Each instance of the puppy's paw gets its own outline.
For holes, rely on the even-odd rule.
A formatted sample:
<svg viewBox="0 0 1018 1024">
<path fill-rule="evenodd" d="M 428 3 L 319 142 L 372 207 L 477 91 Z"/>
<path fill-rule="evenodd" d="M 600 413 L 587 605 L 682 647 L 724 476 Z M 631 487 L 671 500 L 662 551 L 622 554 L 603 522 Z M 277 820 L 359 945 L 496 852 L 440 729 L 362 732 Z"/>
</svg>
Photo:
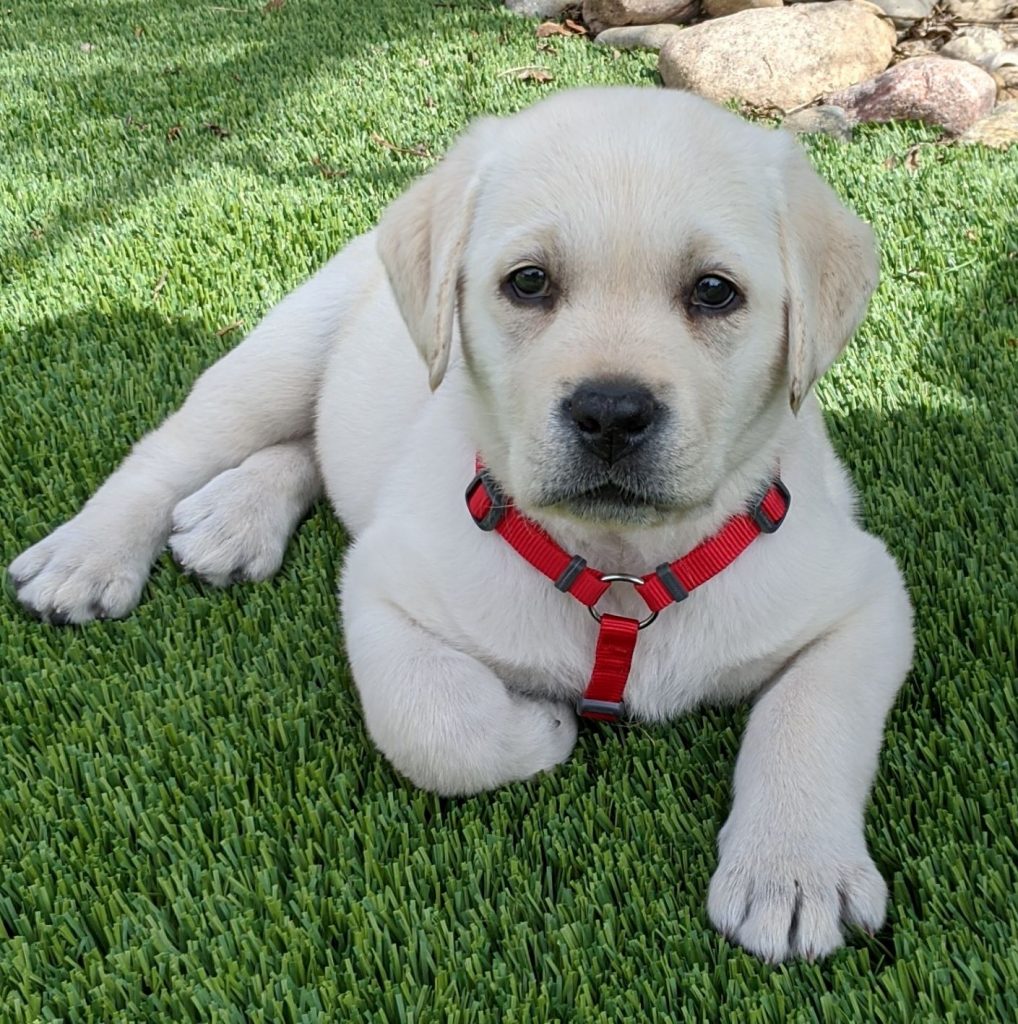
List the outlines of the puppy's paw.
<svg viewBox="0 0 1018 1024">
<path fill-rule="evenodd" d="M 194 494 L 178 503 L 174 509 L 169 547 L 175 560 L 185 572 L 194 574 L 212 585 L 223 586 L 242 581 L 258 581 L 268 579 L 279 570 L 293 525 L 292 511 L 261 476 L 242 467 L 224 471 Z"/>
<path fill-rule="evenodd" d="M 772 842 L 753 829 L 731 830 L 726 826 L 719 842 L 721 862 L 710 883 L 708 910 L 712 922 L 723 935 L 769 963 L 777 963 L 797 956 L 812 960 L 831 954 L 843 944 L 842 924 L 857 926 L 872 934 L 883 924 L 888 889 L 860 839 L 844 844 L 837 842 Z"/>
<path fill-rule="evenodd" d="M 568 759 L 576 742 L 578 731 L 578 723 L 574 708 L 568 704 L 527 699 L 519 701 L 522 707 L 516 739 L 520 766 L 518 777 L 525 778 L 552 768 Z"/>
<path fill-rule="evenodd" d="M 503 691 L 498 716 L 491 720 L 477 707 L 465 709 L 466 714 L 435 716 L 433 709 L 417 719 L 413 731 L 403 726 L 403 718 L 378 720 L 368 715 L 368 726 L 374 740 L 394 766 L 417 786 L 444 796 L 463 796 L 526 780 L 567 760 L 577 739 L 577 721 L 571 706 L 519 697 L 510 698 Z"/>
<path fill-rule="evenodd" d="M 154 555 L 148 540 L 131 537 L 103 522 L 96 521 L 82 514 L 59 528 L 15 559 L 7 569 L 17 598 L 29 613 L 49 624 L 80 624 L 96 619 L 121 618 L 138 604 Z"/>
</svg>

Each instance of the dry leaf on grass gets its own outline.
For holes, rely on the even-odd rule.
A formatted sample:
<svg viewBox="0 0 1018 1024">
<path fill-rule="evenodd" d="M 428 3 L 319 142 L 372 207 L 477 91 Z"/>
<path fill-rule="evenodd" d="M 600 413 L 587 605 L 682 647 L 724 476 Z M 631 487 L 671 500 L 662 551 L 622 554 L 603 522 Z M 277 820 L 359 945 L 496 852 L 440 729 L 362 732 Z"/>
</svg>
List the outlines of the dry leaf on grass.
<svg viewBox="0 0 1018 1024">
<path fill-rule="evenodd" d="M 243 321 L 238 319 L 231 323 L 220 328 L 215 332 L 218 337 L 222 337 L 227 334 L 243 327 Z"/>
<path fill-rule="evenodd" d="M 885 159 L 883 166 L 887 169 L 893 169 L 899 166 L 904 166 L 906 170 L 913 174 L 920 167 L 920 153 L 923 147 L 928 144 L 919 143 L 909 148 L 904 155 L 900 157 L 893 155 Z"/>
<path fill-rule="evenodd" d="M 325 179 L 344 178 L 350 172 L 345 168 L 336 168 L 324 163 L 318 155 L 311 159 L 311 163 Z"/>
<path fill-rule="evenodd" d="M 424 144 L 420 144 L 410 147 L 403 147 L 393 143 L 386 139 L 376 133 L 371 133 L 370 137 L 373 142 L 380 147 L 396 153 L 428 159 L 433 159 L 433 155 Z"/>
<path fill-rule="evenodd" d="M 182 125 L 176 124 L 167 129 L 166 136 L 168 142 L 175 142 L 181 137 L 182 131 Z"/>
<path fill-rule="evenodd" d="M 546 68 L 535 66 L 529 66 L 525 67 L 511 68 L 500 72 L 500 76 L 508 77 L 510 76 L 522 81 L 533 81 L 541 83 L 549 82 L 554 80 L 554 74 Z"/>
<path fill-rule="evenodd" d="M 536 32 L 537 37 L 542 39 L 554 36 L 563 36 L 586 35 L 588 30 L 582 25 L 571 19 L 567 19 L 561 23 L 550 21 L 544 22 L 537 27 Z"/>
</svg>

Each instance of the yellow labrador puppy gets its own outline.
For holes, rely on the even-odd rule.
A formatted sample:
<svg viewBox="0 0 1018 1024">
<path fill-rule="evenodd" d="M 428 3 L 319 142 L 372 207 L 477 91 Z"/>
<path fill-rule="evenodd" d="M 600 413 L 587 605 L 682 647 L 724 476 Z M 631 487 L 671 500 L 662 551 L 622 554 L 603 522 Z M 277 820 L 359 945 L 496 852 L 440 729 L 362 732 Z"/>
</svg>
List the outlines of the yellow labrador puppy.
<svg viewBox="0 0 1018 1024">
<path fill-rule="evenodd" d="M 853 493 L 825 432 L 810 386 L 831 365 L 863 317 L 879 273 L 871 232 L 813 172 L 791 136 L 751 125 L 689 94 L 640 88 L 565 91 L 505 120 L 483 119 L 386 213 L 377 231 L 355 240 L 199 379 L 183 407 L 145 437 L 76 517 L 25 552 L 9 568 L 23 606 L 50 623 L 125 616 L 138 601 L 152 562 L 168 542 L 177 562 L 215 584 L 266 578 L 278 568 L 293 529 L 323 485 L 354 537 L 340 590 L 350 661 L 371 736 L 399 772 L 439 794 L 463 794 L 527 778 L 568 758 L 577 734 L 576 700 L 593 692 L 592 667 L 611 678 L 579 710 L 660 723 L 707 700 L 756 699 L 734 774 L 734 803 L 721 835 L 708 912 L 717 928 L 754 953 L 770 960 L 828 954 L 842 943 L 843 924 L 874 930 L 883 922 L 887 889 L 865 848 L 863 813 L 881 744 L 883 720 L 911 664 L 911 610 L 898 568 L 855 518 Z M 540 557 L 498 535 L 508 513 L 541 549 Z M 778 478 L 790 494 L 761 511 L 759 496 Z M 688 557 L 713 559 L 709 581 L 694 578 Z M 656 609 L 659 621 L 637 633 L 632 621 Z M 470 488 L 471 508 L 463 500 L 481 459 L 487 472 Z"/>
</svg>

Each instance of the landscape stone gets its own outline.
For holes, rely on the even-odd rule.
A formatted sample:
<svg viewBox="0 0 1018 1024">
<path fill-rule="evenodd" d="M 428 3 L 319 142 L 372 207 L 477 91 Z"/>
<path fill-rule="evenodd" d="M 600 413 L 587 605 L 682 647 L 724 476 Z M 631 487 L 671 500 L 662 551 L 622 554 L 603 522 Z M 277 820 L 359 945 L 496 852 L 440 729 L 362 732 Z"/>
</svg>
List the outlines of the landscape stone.
<svg viewBox="0 0 1018 1024">
<path fill-rule="evenodd" d="M 996 148 L 1005 148 L 1018 142 L 1018 101 L 1012 101 L 1000 105 L 989 114 L 974 123 L 960 135 L 958 141 L 964 143 L 977 143 Z"/>
<path fill-rule="evenodd" d="M 830 105 L 819 105 L 798 111 L 784 118 L 780 127 L 796 134 L 826 134 L 841 141 L 852 142 L 853 132 L 851 120 L 842 108 Z"/>
<path fill-rule="evenodd" d="M 595 35 L 607 27 L 669 23 L 684 23 L 695 17 L 698 11 L 698 0 L 583 0 L 583 20 Z"/>
<path fill-rule="evenodd" d="M 702 11 L 711 18 L 725 17 L 739 12 L 743 10 L 766 7 L 778 7 L 783 5 L 783 0 L 702 0 Z"/>
<path fill-rule="evenodd" d="M 601 46 L 610 46 L 621 49 L 645 48 L 660 50 L 671 37 L 682 30 L 677 24 L 654 24 L 652 25 L 636 25 L 613 27 L 602 30 L 594 39 L 595 44 Z"/>
<path fill-rule="evenodd" d="M 916 120 L 942 127 L 952 134 L 959 134 L 992 109 L 996 98 L 996 83 L 988 73 L 969 63 L 936 56 L 927 56 L 903 61 L 873 79 L 827 96 L 827 102 L 844 108 L 853 119 L 862 122 L 883 122 L 895 120 Z"/>
<path fill-rule="evenodd" d="M 566 8 L 572 5 L 571 0 L 505 0 L 505 6 L 512 12 L 523 16 L 547 18 L 558 18 Z"/>
<path fill-rule="evenodd" d="M 898 28 L 907 28 L 916 21 L 921 20 L 930 16 L 935 5 L 935 0 L 872 0 L 883 12 L 891 18 Z"/>
<path fill-rule="evenodd" d="M 961 29 L 955 37 L 942 46 L 939 52 L 941 56 L 979 64 L 982 58 L 1002 52 L 1006 46 L 1003 35 L 991 28 L 980 25 Z"/>
<path fill-rule="evenodd" d="M 1018 0 L 945 0 L 945 5 L 949 13 L 953 15 L 960 20 L 970 22 L 987 22 L 1000 21 L 1008 17 L 1018 9 Z"/>
<path fill-rule="evenodd" d="M 756 106 L 788 110 L 808 103 L 825 93 L 857 83 L 883 70 L 891 61 L 896 34 L 892 25 L 874 5 L 856 0 L 831 0 L 827 2 L 748 10 L 684 29 L 666 43 L 660 54 L 659 70 L 667 86 L 687 89 L 719 102 L 734 99 Z"/>
</svg>

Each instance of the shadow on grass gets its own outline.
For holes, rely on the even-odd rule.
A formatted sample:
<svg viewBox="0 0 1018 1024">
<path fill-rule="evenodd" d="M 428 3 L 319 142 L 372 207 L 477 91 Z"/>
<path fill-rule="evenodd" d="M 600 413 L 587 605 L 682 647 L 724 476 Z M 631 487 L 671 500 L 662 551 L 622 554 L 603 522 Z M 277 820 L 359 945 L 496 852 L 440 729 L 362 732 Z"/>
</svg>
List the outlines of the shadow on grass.
<svg viewBox="0 0 1018 1024">
<path fill-rule="evenodd" d="M 323 0 L 266 13 L 244 0 L 235 7 L 201 2 L 178 6 L 171 24 L 154 21 L 155 15 L 138 3 L 105 4 L 96 8 L 71 10 L 55 29 L 53 11 L 43 5 L 18 8 L 16 26 L 20 36 L 68 46 L 88 45 L 97 54 L 116 53 L 128 67 L 53 66 L 22 80 L 33 100 L 43 95 L 51 137 L 59 125 L 78 150 L 78 166 L 90 168 L 88 202 L 59 202 L 32 213 L 19 238 L 0 250 L 0 282 L 16 267 L 27 269 L 88 224 L 126 209 L 168 183 L 221 162 L 242 166 L 282 183 L 299 185 L 302 177 L 328 175 L 310 162 L 300 174 L 290 174 L 271 169 L 271 132 L 276 121 L 289 119 L 292 95 L 317 77 L 340 88 L 364 67 L 352 65 L 377 53 L 380 65 L 392 40 L 412 40 L 423 55 L 436 37 L 462 38 L 467 62 L 483 47 L 495 49 L 503 31 L 495 17 L 502 5 L 492 2 L 409 3 L 405 0 L 338 6 Z M 377 172 L 358 172 L 358 179 L 392 191 L 426 166 L 422 160 L 394 150 L 378 161 Z M 367 137 L 374 128 L 371 109 L 357 101 L 352 118 L 336 118 L 332 134 L 351 131 Z M 113 118 L 124 123 L 122 139 L 108 137 Z M 28 114 L 22 127 L 26 139 L 37 134 Z M 290 132 L 290 137 L 313 147 L 314 141 Z M 130 125 L 146 125 L 146 134 L 133 134 Z M 143 71 L 131 66 L 138 60 L 151 62 Z M 226 131 L 225 144 L 217 139 L 218 124 Z M 488 31 L 467 30 L 465 19 Z M 311 107 L 311 117 L 332 119 Z M 138 55 L 123 52 L 125 45 L 136 47 Z M 265 137 L 234 147 L 259 134 Z"/>
</svg>

